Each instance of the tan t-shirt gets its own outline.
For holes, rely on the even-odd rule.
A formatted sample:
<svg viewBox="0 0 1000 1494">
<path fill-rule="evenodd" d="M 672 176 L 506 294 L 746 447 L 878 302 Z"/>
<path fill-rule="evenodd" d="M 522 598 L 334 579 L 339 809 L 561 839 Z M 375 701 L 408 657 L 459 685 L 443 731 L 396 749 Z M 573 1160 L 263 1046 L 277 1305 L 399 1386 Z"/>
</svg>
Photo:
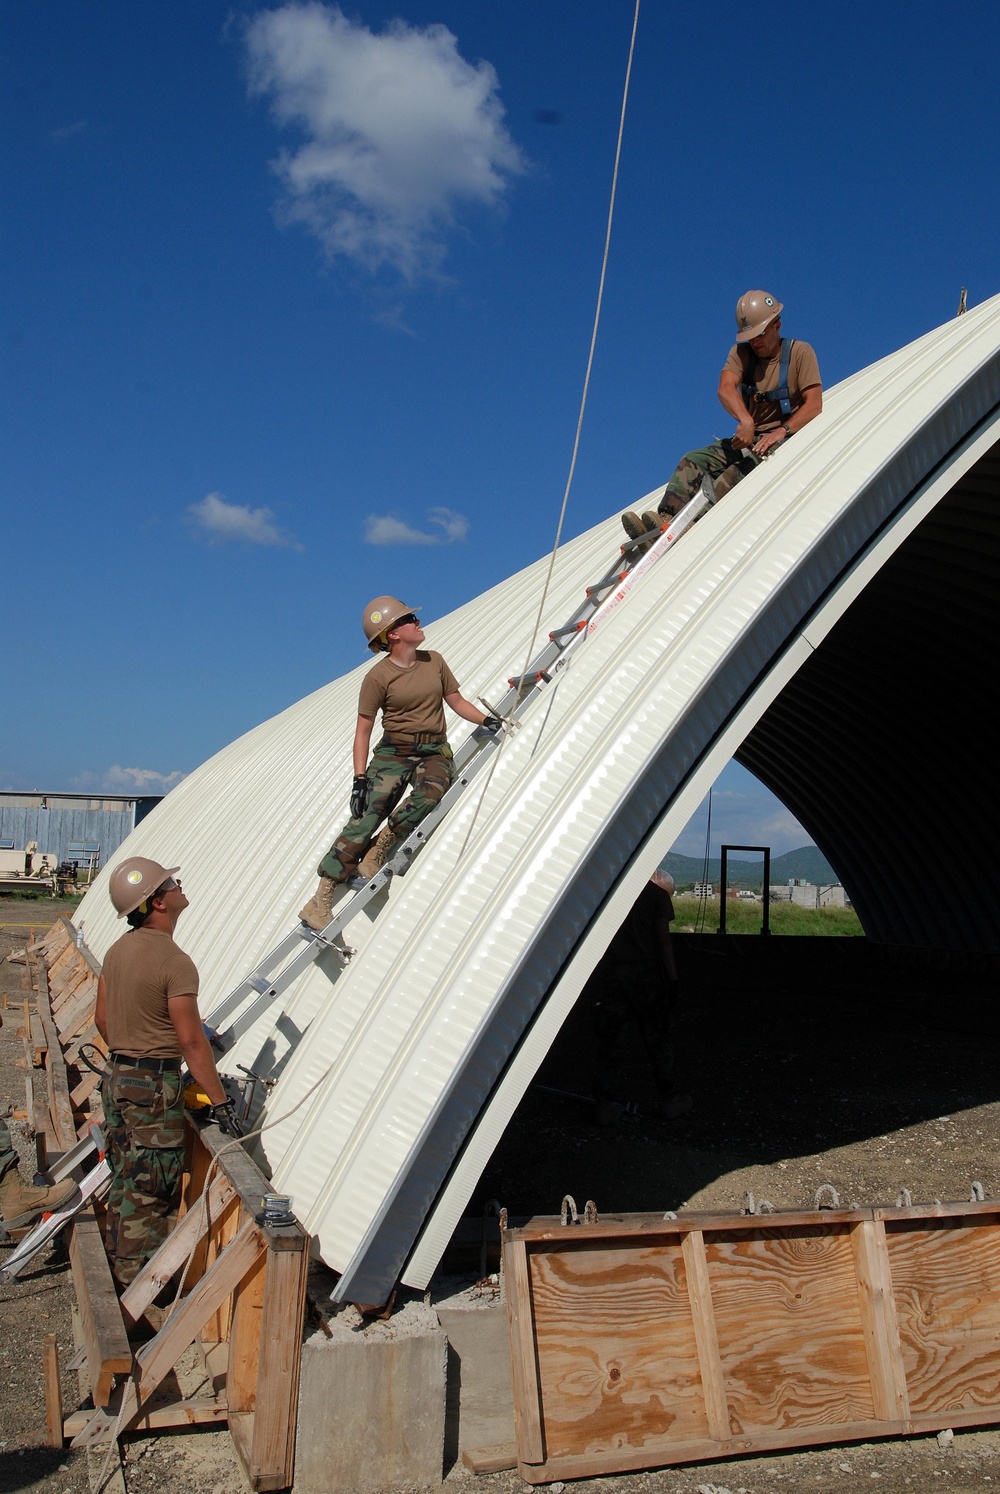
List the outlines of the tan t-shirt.
<svg viewBox="0 0 1000 1494">
<path fill-rule="evenodd" d="M 444 697 L 459 690 L 459 685 L 440 653 L 420 650 L 413 665 L 403 669 L 387 656 L 378 662 L 363 679 L 358 708 L 360 716 L 375 717 L 381 710 L 383 733 L 391 739 L 405 740 L 418 735 L 430 735 L 446 739 L 446 725 L 443 704 Z"/>
<path fill-rule="evenodd" d="M 758 360 L 747 344 L 732 346 L 724 370 L 736 373 L 740 381 L 755 384 L 763 394 L 777 387 L 780 370 L 780 350 L 771 360 Z M 818 361 L 812 347 L 807 343 L 795 340 L 790 351 L 788 374 L 788 387 L 793 411 L 802 406 L 804 389 L 821 384 Z M 761 432 L 777 428 L 787 417 L 782 416 L 779 405 L 775 400 L 756 403 L 756 409 L 752 410 L 755 430 Z"/>
<path fill-rule="evenodd" d="M 168 1012 L 169 998 L 198 994 L 199 973 L 189 955 L 179 948 L 167 932 L 143 927 L 127 933 L 108 949 L 103 965 L 109 1044 L 110 1050 L 135 1057 L 178 1058 L 182 1056 L 179 1041 Z"/>
</svg>

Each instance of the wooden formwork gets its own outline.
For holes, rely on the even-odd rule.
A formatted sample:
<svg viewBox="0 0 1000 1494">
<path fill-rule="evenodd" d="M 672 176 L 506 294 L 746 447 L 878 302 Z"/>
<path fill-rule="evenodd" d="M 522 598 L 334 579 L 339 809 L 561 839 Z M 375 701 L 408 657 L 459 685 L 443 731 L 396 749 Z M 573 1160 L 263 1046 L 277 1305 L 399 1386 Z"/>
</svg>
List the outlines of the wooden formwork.
<svg viewBox="0 0 1000 1494">
<path fill-rule="evenodd" d="M 520 1475 L 531 1484 L 801 1446 L 1000 1422 L 1000 1202 L 965 1203 L 759 1215 L 623 1216 L 567 1227 L 549 1219 L 506 1231 L 503 1240 Z"/>
<path fill-rule="evenodd" d="M 301 1344 L 310 1238 L 298 1223 L 277 1227 L 263 1223 L 260 1198 L 271 1186 L 242 1146 L 188 1117 L 188 1152 L 181 1215 L 167 1240 L 119 1300 L 103 1244 L 100 1209 L 83 1209 L 70 1227 L 70 1252 L 83 1344 L 76 1364 L 87 1369 L 93 1404 L 61 1419 L 61 1435 L 79 1447 L 105 1443 L 123 1432 L 227 1422 L 251 1486 L 260 1490 L 285 1489 L 292 1483 Z M 49 1151 L 65 1152 L 100 1114 L 98 1078 L 79 1063 L 80 1046 L 88 1042 L 105 1052 L 93 1020 L 99 968 L 66 919 L 60 919 L 43 941 L 28 946 L 28 975 L 41 1025 L 44 1081 L 33 1067 L 36 1126 L 41 1122 Z M 211 1392 L 188 1398 L 169 1392 L 176 1364 L 192 1345 L 198 1345 L 210 1376 Z M 184 1270 L 183 1293 L 164 1314 L 156 1335 L 133 1351 L 128 1330 L 146 1314 L 161 1320 L 153 1304 L 160 1294 L 174 1295 L 176 1273 Z"/>
</svg>

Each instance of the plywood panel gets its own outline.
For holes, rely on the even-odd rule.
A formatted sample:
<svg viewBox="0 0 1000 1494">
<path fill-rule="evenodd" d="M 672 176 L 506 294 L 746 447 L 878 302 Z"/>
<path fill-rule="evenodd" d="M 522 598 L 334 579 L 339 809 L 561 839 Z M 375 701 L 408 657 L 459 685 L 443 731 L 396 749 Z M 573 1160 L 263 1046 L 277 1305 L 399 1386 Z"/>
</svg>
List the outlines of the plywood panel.
<svg viewBox="0 0 1000 1494">
<path fill-rule="evenodd" d="M 557 1252 L 529 1253 L 528 1257 L 535 1317 L 539 1383 L 544 1413 L 544 1436 L 547 1459 L 594 1453 L 606 1448 L 666 1448 L 671 1441 L 705 1438 L 709 1433 L 680 1237 L 633 1244 L 627 1251 L 584 1245 Z"/>
<path fill-rule="evenodd" d="M 719 1347 L 726 1383 L 731 1432 L 736 1434 L 820 1424 L 833 1425 L 872 1419 L 874 1409 L 849 1228 L 816 1226 L 789 1234 L 778 1229 L 709 1233 L 705 1241 Z"/>
<path fill-rule="evenodd" d="M 995 1218 L 988 1221 L 886 1222 L 886 1236 L 903 1362 L 913 1415 L 945 1407 L 955 1410 L 995 1407 L 1000 1403 L 1000 1222 Z"/>
</svg>

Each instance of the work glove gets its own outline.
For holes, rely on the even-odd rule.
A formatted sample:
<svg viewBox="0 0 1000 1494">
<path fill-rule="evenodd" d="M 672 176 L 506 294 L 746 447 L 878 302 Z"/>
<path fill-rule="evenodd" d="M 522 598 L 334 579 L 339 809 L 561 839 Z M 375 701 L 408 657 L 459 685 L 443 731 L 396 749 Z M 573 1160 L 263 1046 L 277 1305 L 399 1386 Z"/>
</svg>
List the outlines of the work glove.
<svg viewBox="0 0 1000 1494">
<path fill-rule="evenodd" d="M 359 819 L 363 817 L 367 809 L 370 795 L 370 788 L 366 775 L 355 775 L 350 800 L 350 808 L 352 817 Z"/>
<path fill-rule="evenodd" d="M 495 734 L 501 730 L 503 724 L 501 718 L 492 714 L 487 714 L 481 724 L 483 729 Z"/>
<path fill-rule="evenodd" d="M 243 1139 L 244 1132 L 236 1114 L 234 1102 L 228 1098 L 225 1102 L 213 1105 L 208 1109 L 211 1120 L 217 1124 L 224 1134 L 235 1139 Z"/>
</svg>

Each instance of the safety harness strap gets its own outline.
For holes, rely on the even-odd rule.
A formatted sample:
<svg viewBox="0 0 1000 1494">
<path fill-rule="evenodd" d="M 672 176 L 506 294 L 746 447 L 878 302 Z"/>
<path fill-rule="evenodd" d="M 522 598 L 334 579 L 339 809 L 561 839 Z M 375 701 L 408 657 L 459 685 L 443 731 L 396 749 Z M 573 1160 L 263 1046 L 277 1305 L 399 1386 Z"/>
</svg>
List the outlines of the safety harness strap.
<svg viewBox="0 0 1000 1494">
<path fill-rule="evenodd" d="M 740 392 L 746 406 L 752 415 L 755 405 L 766 401 L 778 403 L 782 416 L 787 417 L 792 414 L 792 406 L 788 386 L 788 373 L 791 349 L 795 340 L 782 338 L 780 346 L 780 357 L 778 383 L 774 390 L 760 391 L 756 383 L 744 382 L 740 383 Z"/>
</svg>

